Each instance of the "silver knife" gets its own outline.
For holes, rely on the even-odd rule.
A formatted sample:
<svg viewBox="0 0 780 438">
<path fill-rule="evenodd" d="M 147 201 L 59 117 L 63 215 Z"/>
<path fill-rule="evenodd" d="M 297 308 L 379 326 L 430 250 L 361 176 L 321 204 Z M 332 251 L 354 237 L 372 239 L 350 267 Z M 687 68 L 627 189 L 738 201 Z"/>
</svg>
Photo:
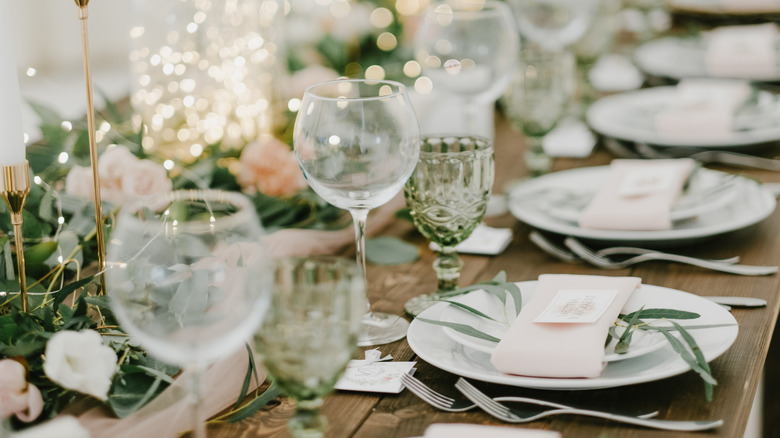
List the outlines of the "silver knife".
<svg viewBox="0 0 780 438">
<path fill-rule="evenodd" d="M 749 297 L 729 296 L 705 296 L 701 298 L 704 298 L 720 304 L 735 307 L 763 307 L 767 305 L 767 301 L 762 299 Z"/>
</svg>

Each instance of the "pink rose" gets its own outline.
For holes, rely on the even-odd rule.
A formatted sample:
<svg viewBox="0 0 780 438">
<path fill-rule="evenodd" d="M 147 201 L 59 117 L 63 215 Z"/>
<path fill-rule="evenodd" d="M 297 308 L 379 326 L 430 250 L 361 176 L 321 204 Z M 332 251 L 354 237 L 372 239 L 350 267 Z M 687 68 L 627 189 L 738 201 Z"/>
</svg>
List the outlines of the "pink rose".
<svg viewBox="0 0 780 438">
<path fill-rule="evenodd" d="M 20 363 L 11 359 L 0 360 L 0 414 L 4 419 L 14 415 L 20 420 L 24 422 L 30 422 L 36 419 L 42 411 L 43 405 L 42 395 L 36 386 L 28 383 L 25 376 L 26 372 L 25 367 Z"/>
<path fill-rule="evenodd" d="M 339 79 L 339 74 L 334 70 L 320 65 L 314 64 L 306 67 L 294 73 L 289 77 L 287 86 L 283 88 L 286 90 L 285 96 L 288 98 L 303 98 L 306 88 L 317 83 Z"/>
<path fill-rule="evenodd" d="M 124 195 L 128 198 L 135 198 L 156 193 L 171 191 L 172 187 L 172 183 L 168 177 L 165 169 L 159 164 L 150 160 L 145 159 L 136 161 L 134 164 L 128 166 L 123 175 L 121 183 L 121 188 Z"/>
<path fill-rule="evenodd" d="M 240 160 L 241 165 L 238 180 L 246 192 L 252 193 L 257 190 L 269 196 L 278 196 L 292 194 L 306 187 L 306 183 L 300 170 L 294 154 L 287 145 L 273 137 L 253 142 L 246 146 L 241 155 Z"/>
<path fill-rule="evenodd" d="M 116 145 L 106 149 L 100 156 L 98 160 L 98 168 L 100 179 L 101 189 L 120 189 L 122 186 L 122 181 L 129 164 L 137 162 L 139 160 L 126 146 Z"/>
</svg>

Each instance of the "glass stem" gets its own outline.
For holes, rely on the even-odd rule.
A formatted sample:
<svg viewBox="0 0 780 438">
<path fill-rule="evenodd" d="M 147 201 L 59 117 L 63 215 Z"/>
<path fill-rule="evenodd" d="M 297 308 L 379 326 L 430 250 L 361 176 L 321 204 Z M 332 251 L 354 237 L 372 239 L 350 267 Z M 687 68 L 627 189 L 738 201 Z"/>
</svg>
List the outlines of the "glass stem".
<svg viewBox="0 0 780 438">
<path fill-rule="evenodd" d="M 438 281 L 438 292 L 456 290 L 457 289 L 459 277 L 464 264 L 459 257 L 457 252 L 453 246 L 442 247 L 437 258 L 433 263 L 433 267 L 437 275 Z"/>
<path fill-rule="evenodd" d="M 322 403 L 321 399 L 309 401 L 298 401 L 295 416 L 289 421 L 288 426 L 292 436 L 295 438 L 322 438 L 328 427 L 327 418 L 320 414 L 320 407 Z"/>
<path fill-rule="evenodd" d="M 207 435 L 205 422 L 201 419 L 201 406 L 202 402 L 201 385 L 202 368 L 201 364 L 195 363 L 189 366 L 188 369 L 190 373 L 189 390 L 189 401 L 191 410 L 192 432 L 192 438 L 206 438 Z"/>
<path fill-rule="evenodd" d="M 367 286 L 367 275 L 365 249 L 365 229 L 369 209 L 351 209 L 350 213 L 353 219 L 356 243 L 356 260 L 362 272 L 364 282 Z M 370 313 L 370 302 L 366 299 L 366 311 Z"/>
<path fill-rule="evenodd" d="M 527 136 L 527 149 L 525 155 L 526 164 L 529 177 L 534 178 L 549 173 L 552 167 L 552 158 L 544 152 L 543 143 L 544 135 L 540 136 Z"/>
</svg>

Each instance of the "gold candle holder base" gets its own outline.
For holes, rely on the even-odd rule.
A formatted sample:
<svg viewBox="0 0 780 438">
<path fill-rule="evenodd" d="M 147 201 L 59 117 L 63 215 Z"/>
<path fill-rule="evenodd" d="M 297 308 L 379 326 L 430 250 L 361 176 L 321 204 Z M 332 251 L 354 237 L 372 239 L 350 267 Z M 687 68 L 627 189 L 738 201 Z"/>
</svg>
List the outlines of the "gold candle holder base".
<svg viewBox="0 0 780 438">
<path fill-rule="evenodd" d="M 15 239 L 15 248 L 17 256 L 17 262 L 21 299 L 22 312 L 28 312 L 28 302 L 26 286 L 26 277 L 24 253 L 22 229 L 23 217 L 22 211 L 30 190 L 29 163 L 26 161 L 18 164 L 2 166 L 2 175 L 3 185 L 0 194 L 7 204 L 11 212 L 11 221 L 13 226 Z"/>
</svg>

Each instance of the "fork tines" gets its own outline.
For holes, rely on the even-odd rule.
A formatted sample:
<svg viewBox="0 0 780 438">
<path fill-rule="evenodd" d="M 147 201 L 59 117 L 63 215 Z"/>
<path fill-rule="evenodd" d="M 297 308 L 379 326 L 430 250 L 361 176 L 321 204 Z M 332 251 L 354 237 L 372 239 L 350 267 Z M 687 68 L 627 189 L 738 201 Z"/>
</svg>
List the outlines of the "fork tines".
<svg viewBox="0 0 780 438">
<path fill-rule="evenodd" d="M 405 373 L 401 375 L 401 380 L 405 387 L 422 399 L 432 405 L 443 409 L 451 407 L 455 401 L 453 398 L 447 397 L 432 390 L 417 379 L 409 374 Z"/>
</svg>

